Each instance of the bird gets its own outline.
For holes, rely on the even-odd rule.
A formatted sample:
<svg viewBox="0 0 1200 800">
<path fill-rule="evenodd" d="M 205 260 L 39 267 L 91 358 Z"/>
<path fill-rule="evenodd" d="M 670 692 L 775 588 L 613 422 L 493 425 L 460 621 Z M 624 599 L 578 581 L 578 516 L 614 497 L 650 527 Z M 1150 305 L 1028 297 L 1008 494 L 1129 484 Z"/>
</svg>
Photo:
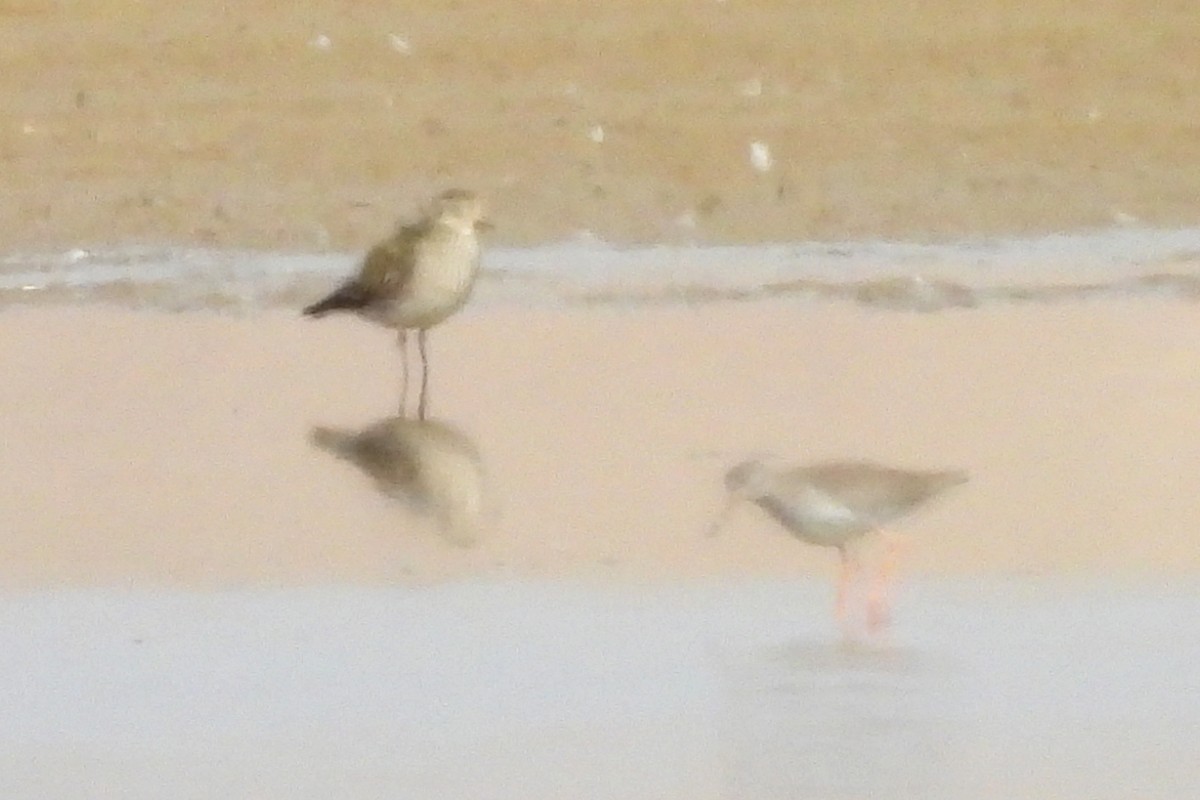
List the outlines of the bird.
<svg viewBox="0 0 1200 800">
<path fill-rule="evenodd" d="M 936 470 L 907 470 L 865 461 L 828 461 L 799 466 L 771 466 L 758 459 L 747 459 L 728 469 L 724 477 L 729 503 L 708 530 L 709 537 L 717 534 L 741 501 L 754 503 L 798 539 L 809 544 L 836 548 L 841 558 L 834 613 L 839 622 L 846 623 L 849 590 L 859 568 L 858 543 L 869 534 L 877 533 L 885 540 L 886 550 L 882 565 L 867 594 L 867 624 L 874 632 L 887 625 L 890 617 L 887 592 L 903 537 L 885 526 L 911 513 L 936 496 L 969 480 L 968 472 L 958 469 Z"/>
<path fill-rule="evenodd" d="M 449 543 L 463 547 L 476 545 L 488 511 L 485 470 L 479 450 L 471 437 L 449 422 L 430 419 L 422 420 L 395 416 L 381 419 L 362 428 L 353 430 L 316 426 L 310 432 L 310 441 L 314 446 L 356 466 L 370 478 L 380 493 L 414 507 L 418 511 L 430 515 L 436 522 L 441 535 Z"/>
<path fill-rule="evenodd" d="M 493 227 L 485 216 L 484 202 L 472 191 L 451 188 L 434 197 L 422 216 L 414 222 L 399 222 L 392 235 L 372 247 L 361 261 L 357 274 L 342 283 L 326 297 L 302 309 L 306 317 L 319 318 L 332 312 L 349 312 L 397 331 L 401 353 L 402 383 L 400 409 L 403 414 L 407 406 L 408 380 L 407 331 L 416 330 L 422 375 L 417 418 L 426 417 L 429 370 L 426 339 L 427 331 L 461 309 L 468 301 L 479 272 L 481 249 L 477 233 Z"/>
</svg>

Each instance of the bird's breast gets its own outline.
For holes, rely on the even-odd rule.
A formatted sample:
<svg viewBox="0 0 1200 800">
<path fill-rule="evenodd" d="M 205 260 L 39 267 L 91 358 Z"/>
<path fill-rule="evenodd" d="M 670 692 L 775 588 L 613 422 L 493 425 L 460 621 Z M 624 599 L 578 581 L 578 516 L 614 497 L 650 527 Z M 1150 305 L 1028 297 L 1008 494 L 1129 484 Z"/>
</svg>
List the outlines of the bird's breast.
<svg viewBox="0 0 1200 800">
<path fill-rule="evenodd" d="M 786 498 L 767 496 L 757 501 L 762 508 L 798 538 L 813 544 L 831 546 L 839 545 L 870 530 L 872 525 L 835 498 L 824 492 L 809 487 Z"/>
<path fill-rule="evenodd" d="M 445 240 L 431 242 L 421 250 L 410 279 L 401 294 L 392 305 L 390 313 L 396 326 L 411 328 L 427 328 L 437 324 L 458 310 L 467 302 L 478 274 L 479 250 L 477 242 L 471 237 L 455 236 Z"/>
</svg>

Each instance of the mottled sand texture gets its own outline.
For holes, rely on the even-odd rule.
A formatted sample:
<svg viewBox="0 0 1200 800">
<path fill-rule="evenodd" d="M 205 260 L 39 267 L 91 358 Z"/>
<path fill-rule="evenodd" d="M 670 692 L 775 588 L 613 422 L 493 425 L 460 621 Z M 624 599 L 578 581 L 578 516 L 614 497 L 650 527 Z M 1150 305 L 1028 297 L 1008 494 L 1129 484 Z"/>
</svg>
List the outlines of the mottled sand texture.
<svg viewBox="0 0 1200 800">
<path fill-rule="evenodd" d="M 1144 4 L 1127 0 L 1024 0 L 798 3 L 787 0 L 610 0 L 597 4 L 508 0 L 462 3 L 392 0 L 164 4 L 116 0 L 81 3 L 18 0 L 0 5 L 0 87 L 6 110 L 0 129 L 0 233 L 7 247 L 147 241 L 297 248 L 358 248 L 387 231 L 395 215 L 441 187 L 467 184 L 494 198 L 499 240 L 529 243 L 589 229 L 608 239 L 728 241 L 950 236 L 970 233 L 1035 232 L 1115 224 L 1194 225 L 1198 215 L 1200 18 L 1191 2 Z M 757 173 L 749 158 L 754 141 L 767 146 L 772 169 Z"/>
</svg>

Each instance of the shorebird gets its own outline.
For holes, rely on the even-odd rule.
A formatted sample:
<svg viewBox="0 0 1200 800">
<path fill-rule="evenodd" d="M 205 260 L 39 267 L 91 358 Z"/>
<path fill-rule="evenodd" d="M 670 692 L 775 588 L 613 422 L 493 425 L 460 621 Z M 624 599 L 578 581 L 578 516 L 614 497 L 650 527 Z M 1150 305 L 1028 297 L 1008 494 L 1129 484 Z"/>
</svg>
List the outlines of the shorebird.
<svg viewBox="0 0 1200 800">
<path fill-rule="evenodd" d="M 902 537 L 884 526 L 912 512 L 937 495 L 968 480 L 968 474 L 962 470 L 917 471 L 892 468 L 865 461 L 827 462 L 803 466 L 773 468 L 757 460 L 747 460 L 728 469 L 724 480 L 730 502 L 707 532 L 714 536 L 742 500 L 754 503 L 800 540 L 815 545 L 837 548 L 841 560 L 836 592 L 835 615 L 843 624 L 847 614 L 848 594 L 859 566 L 858 545 L 867 534 L 877 533 L 885 540 L 886 550 L 883 562 L 867 595 L 867 623 L 873 631 L 887 624 L 889 613 L 887 593 Z"/>
<path fill-rule="evenodd" d="M 476 543 L 487 511 L 484 468 L 477 446 L 467 434 L 443 421 L 388 417 L 356 431 L 315 426 L 310 438 L 314 445 L 356 466 L 372 479 L 377 490 L 387 496 L 415 506 L 419 512 L 430 514 L 436 521 L 442 537 L 452 544 L 467 547 Z"/>
<path fill-rule="evenodd" d="M 477 232 L 491 227 L 485 218 L 483 203 L 473 192 L 453 188 L 436 196 L 423 216 L 415 222 L 399 224 L 392 235 L 369 250 L 355 275 L 323 299 L 305 308 L 304 316 L 318 317 L 337 311 L 348 311 L 397 331 L 401 350 L 402 384 L 400 411 L 404 414 L 408 389 L 407 331 L 416 330 L 422 371 L 418 418 L 426 417 L 428 374 L 426 331 L 459 310 L 468 300 L 479 270 L 480 250 Z"/>
</svg>

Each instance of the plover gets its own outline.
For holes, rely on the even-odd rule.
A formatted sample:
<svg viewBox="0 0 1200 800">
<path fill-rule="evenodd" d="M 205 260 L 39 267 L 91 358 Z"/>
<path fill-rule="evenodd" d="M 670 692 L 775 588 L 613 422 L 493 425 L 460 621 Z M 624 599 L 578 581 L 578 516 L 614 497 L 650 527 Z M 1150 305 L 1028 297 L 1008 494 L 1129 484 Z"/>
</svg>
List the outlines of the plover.
<svg viewBox="0 0 1200 800">
<path fill-rule="evenodd" d="M 481 247 L 476 232 L 491 227 L 484 217 L 484 204 L 473 192 L 453 188 L 435 197 L 423 217 L 412 223 L 401 223 L 390 237 L 371 248 L 361 263 L 358 274 L 346 281 L 328 296 L 302 310 L 306 316 L 318 317 L 337 311 L 349 311 L 397 331 L 401 350 L 402 384 L 400 411 L 405 414 L 408 386 L 407 331 L 416 329 L 422 370 L 418 417 L 425 418 L 429 371 L 426 340 L 427 331 L 456 312 L 467 302 L 478 274 Z"/>
<path fill-rule="evenodd" d="M 727 470 L 724 481 L 729 495 L 729 504 L 707 533 L 714 536 L 741 500 L 749 501 L 760 507 L 798 539 L 811 544 L 836 548 L 840 556 L 840 572 L 836 592 L 835 613 L 840 623 L 846 619 L 848 595 L 858 566 L 857 544 L 869 533 L 876 532 L 884 539 L 887 549 L 880 569 L 867 594 L 867 622 L 874 631 L 887 623 L 889 612 L 887 593 L 901 537 L 883 526 L 910 513 L 935 496 L 969 480 L 964 470 L 916 471 L 888 467 L 865 461 L 829 462 L 775 469 L 757 460 L 747 460 Z"/>
<path fill-rule="evenodd" d="M 467 434 L 447 422 L 435 420 L 416 420 L 401 416 L 382 419 L 357 431 L 315 426 L 310 438 L 314 445 L 356 466 L 371 478 L 377 490 L 387 496 L 411 505 L 419 512 L 429 514 L 436 520 L 441 536 L 452 544 L 465 547 L 476 544 L 488 510 L 486 499 L 484 467 L 477 446 Z"/>
</svg>

